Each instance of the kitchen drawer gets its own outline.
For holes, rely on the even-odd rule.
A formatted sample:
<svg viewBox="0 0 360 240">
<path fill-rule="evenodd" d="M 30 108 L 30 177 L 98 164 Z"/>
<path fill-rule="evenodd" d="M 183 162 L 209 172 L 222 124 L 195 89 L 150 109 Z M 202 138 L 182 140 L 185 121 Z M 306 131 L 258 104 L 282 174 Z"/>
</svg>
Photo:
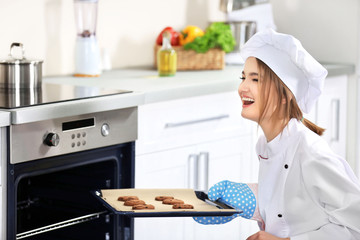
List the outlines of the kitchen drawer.
<svg viewBox="0 0 360 240">
<path fill-rule="evenodd" d="M 144 105 L 139 107 L 138 117 L 139 116 L 137 151 L 137 155 L 141 154 L 189 145 L 193 145 L 198 143 L 203 142 L 250 134 L 253 125 L 247 120 L 241 118 L 241 101 L 236 91 L 196 97 Z"/>
</svg>

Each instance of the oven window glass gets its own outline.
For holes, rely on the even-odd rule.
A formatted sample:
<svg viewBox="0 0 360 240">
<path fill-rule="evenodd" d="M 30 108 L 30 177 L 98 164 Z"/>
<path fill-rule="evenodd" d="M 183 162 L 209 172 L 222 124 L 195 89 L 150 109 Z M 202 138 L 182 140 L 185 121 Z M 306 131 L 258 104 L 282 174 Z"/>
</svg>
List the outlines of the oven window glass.
<svg viewBox="0 0 360 240">
<path fill-rule="evenodd" d="M 17 233 L 21 233 L 38 228 L 75 218 L 94 213 L 104 211 L 104 207 L 91 195 L 90 191 L 92 190 L 116 187 L 114 172 L 115 165 L 114 161 L 106 161 L 61 171 L 35 176 L 22 178 L 18 185 L 17 208 Z M 93 220 L 48 232 L 39 234 L 28 239 L 105 239 L 106 233 L 111 231 L 111 220 L 109 215 L 104 214 Z"/>
</svg>

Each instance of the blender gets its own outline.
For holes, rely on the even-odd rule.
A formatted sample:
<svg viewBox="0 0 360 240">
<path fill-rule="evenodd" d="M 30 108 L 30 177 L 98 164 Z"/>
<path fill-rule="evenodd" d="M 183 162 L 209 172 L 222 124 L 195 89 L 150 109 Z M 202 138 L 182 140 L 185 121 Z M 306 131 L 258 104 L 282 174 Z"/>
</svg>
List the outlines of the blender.
<svg viewBox="0 0 360 240">
<path fill-rule="evenodd" d="M 75 72 L 74 76 L 81 77 L 97 77 L 100 75 L 101 71 L 100 50 L 97 42 L 96 35 L 97 12 L 98 4 L 98 0 L 74 0 L 75 12 L 75 20 L 77 27 L 77 35 L 75 47 Z"/>
</svg>

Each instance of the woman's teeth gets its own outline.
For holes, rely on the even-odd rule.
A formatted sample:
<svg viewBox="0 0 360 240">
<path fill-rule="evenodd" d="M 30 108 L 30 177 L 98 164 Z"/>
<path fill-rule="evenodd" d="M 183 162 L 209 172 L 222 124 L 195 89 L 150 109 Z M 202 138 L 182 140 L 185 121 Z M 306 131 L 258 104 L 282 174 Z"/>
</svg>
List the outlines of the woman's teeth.
<svg viewBox="0 0 360 240">
<path fill-rule="evenodd" d="M 253 103 L 254 103 L 254 99 L 249 98 L 247 97 L 243 97 L 242 100 L 244 104 L 245 105 L 249 105 Z"/>
</svg>

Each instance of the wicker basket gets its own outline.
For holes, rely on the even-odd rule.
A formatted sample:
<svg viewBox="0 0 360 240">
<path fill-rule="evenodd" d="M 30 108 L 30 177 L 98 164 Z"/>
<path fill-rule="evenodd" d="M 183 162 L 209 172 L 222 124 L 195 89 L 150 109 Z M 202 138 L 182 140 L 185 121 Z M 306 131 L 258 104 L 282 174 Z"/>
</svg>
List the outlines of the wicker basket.
<svg viewBox="0 0 360 240">
<path fill-rule="evenodd" d="M 193 50 L 184 50 L 182 46 L 172 46 L 177 53 L 177 71 L 186 70 L 213 70 L 224 69 L 225 65 L 225 51 L 218 49 L 211 49 L 205 53 L 197 53 Z M 157 53 L 161 46 L 155 44 L 154 51 L 154 67 L 157 68 Z"/>
</svg>

